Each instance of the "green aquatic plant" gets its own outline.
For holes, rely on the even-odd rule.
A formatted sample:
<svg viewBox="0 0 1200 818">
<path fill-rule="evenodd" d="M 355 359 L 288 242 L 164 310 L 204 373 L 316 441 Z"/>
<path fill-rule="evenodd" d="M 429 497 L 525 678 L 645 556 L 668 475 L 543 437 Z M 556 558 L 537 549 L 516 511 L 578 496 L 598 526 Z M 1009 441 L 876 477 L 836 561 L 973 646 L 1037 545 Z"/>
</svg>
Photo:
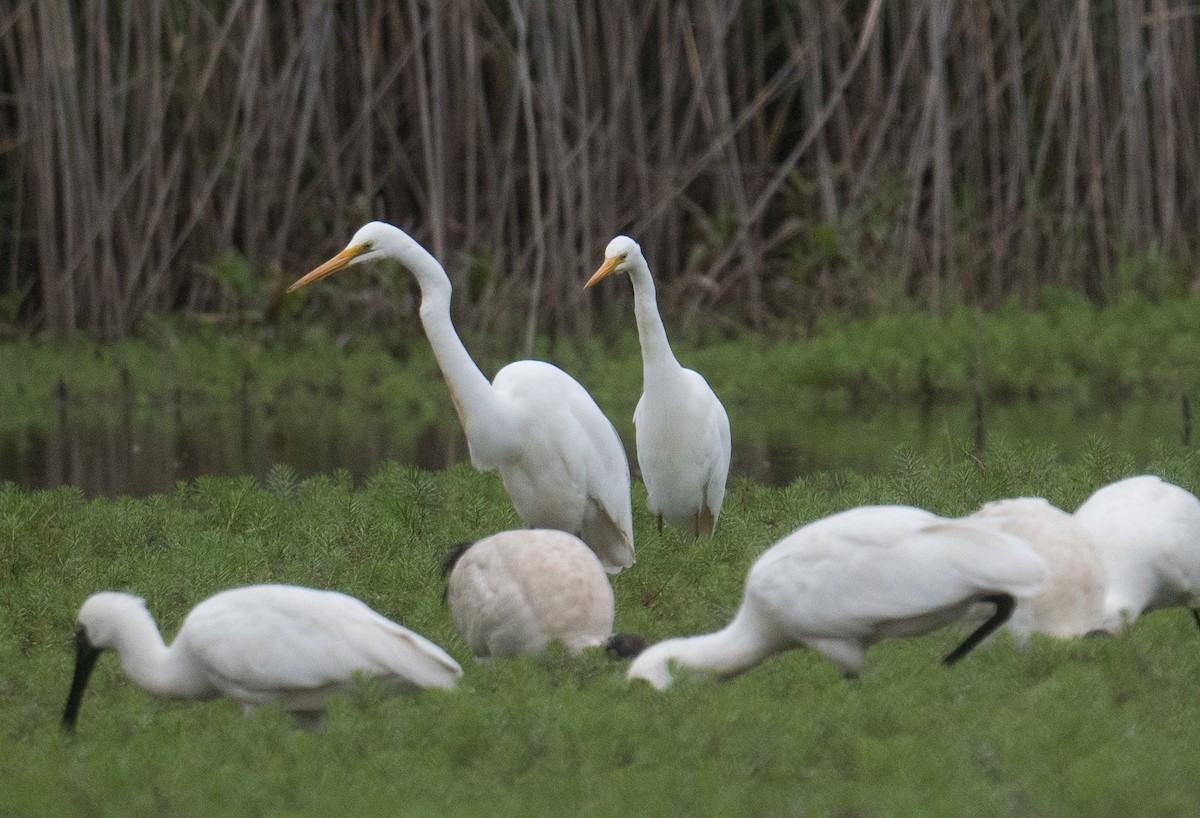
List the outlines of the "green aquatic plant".
<svg viewBox="0 0 1200 818">
<path fill-rule="evenodd" d="M 497 478 L 462 465 L 438 473 L 389 464 L 357 486 L 346 472 L 306 478 L 279 466 L 264 480 L 204 477 L 143 499 L 87 499 L 77 490 L 30 491 L 0 486 L 0 778 L 0 813 L 50 815 L 373 814 L 540 815 L 583 814 L 1006 814 L 1191 813 L 1200 807 L 1200 761 L 1178 749 L 1200 741 L 1200 716 L 1191 693 L 1200 665 L 1193 620 L 1178 608 L 1142 617 L 1120 639 L 1035 640 L 1024 649 L 1002 634 L 949 671 L 935 661 L 961 637 L 955 629 L 872 647 L 860 680 L 847 683 L 833 665 L 808 651 L 780 655 L 728 683 L 685 672 L 665 695 L 624 681 L 624 667 L 597 652 L 574 658 L 553 647 L 544 657 L 474 663 L 442 601 L 441 562 L 450 544 L 519 525 Z M 168 639 L 195 602 L 223 588 L 259 582 L 285 582 L 344 590 L 445 647 L 466 669 L 458 691 L 394 701 L 368 680 L 332 702 L 324 733 L 300 734 L 279 707 L 246 719 L 232 702 L 160 703 L 128 683 L 114 661 L 100 661 L 89 696 L 87 723 L 72 740 L 58 730 L 72 659 L 70 640 L 77 606 L 96 589 L 124 590 L 145 596 Z M 672 528 L 658 535 L 640 483 L 633 487 L 638 563 L 613 580 L 618 627 L 656 639 L 714 629 L 736 611 L 747 568 L 764 549 L 801 524 L 857 504 L 909 501 L 943 514 L 964 514 L 1002 493 L 1038 493 L 1069 509 L 1102 482 L 1150 468 L 1193 490 L 1200 488 L 1200 460 L 1188 452 L 1162 450 L 1149 463 L 1097 438 L 1084 457 L 1000 439 L 983 455 L 894 450 L 876 475 L 839 470 L 811 474 L 776 489 L 740 477 L 731 481 L 721 524 L 712 540 L 697 542 Z"/>
</svg>

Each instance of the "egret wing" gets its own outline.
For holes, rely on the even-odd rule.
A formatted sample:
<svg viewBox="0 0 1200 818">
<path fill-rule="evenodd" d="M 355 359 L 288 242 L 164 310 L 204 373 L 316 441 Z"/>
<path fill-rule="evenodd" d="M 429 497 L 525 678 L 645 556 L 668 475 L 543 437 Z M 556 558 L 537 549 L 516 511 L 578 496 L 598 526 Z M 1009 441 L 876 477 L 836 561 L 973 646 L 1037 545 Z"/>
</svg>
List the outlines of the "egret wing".
<svg viewBox="0 0 1200 818">
<path fill-rule="evenodd" d="M 269 692 L 320 688 L 345 682 L 355 672 L 389 677 L 416 687 L 429 686 L 452 687 L 462 670 L 451 656 L 432 642 L 376 613 L 359 600 L 340 593 L 282 586 L 255 586 L 218 594 L 195 608 L 180 633 L 194 652 L 206 665 L 215 685 L 235 685 L 247 691 Z"/>
<path fill-rule="evenodd" d="M 762 556 L 753 568 L 746 588 L 785 619 L 803 622 L 807 633 L 840 636 L 871 633 L 879 622 L 919 617 L 947 609 L 983 592 L 1001 591 L 1024 597 L 1037 592 L 1045 578 L 1045 564 L 1027 542 L 1015 536 L 958 520 L 945 520 L 922 510 L 899 507 L 863 507 L 824 519 L 798 531 Z"/>
</svg>

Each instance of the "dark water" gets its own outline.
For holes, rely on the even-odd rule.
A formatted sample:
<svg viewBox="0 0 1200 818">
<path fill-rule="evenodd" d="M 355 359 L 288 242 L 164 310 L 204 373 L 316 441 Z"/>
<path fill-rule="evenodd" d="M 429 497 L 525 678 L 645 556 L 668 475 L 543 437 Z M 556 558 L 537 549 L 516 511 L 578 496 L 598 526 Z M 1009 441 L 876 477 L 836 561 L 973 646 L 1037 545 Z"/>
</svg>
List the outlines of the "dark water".
<svg viewBox="0 0 1200 818">
<path fill-rule="evenodd" d="M 74 484 L 88 496 L 145 495 L 173 491 L 177 482 L 203 475 L 251 475 L 262 480 L 275 464 L 286 464 L 302 477 L 344 469 L 359 483 L 389 460 L 437 470 L 467 458 L 467 446 L 454 414 L 418 429 L 399 427 L 382 412 L 351 410 L 334 402 L 298 407 L 264 406 L 248 401 L 229 403 L 173 398 L 156 405 L 69 405 L 48 401 L 45 421 L 0 433 L 0 479 L 34 489 Z M 733 474 L 780 486 L 803 474 L 848 469 L 868 474 L 887 468 L 901 446 L 918 453 L 960 454 L 975 448 L 977 433 L 974 407 L 955 405 L 921 411 L 915 408 L 884 406 L 871 411 L 839 416 L 788 416 L 786 409 L 776 410 L 775 423 L 751 433 L 767 408 L 730 406 L 734 440 Z M 1128 403 L 1100 411 L 1050 403 L 987 407 L 984 413 L 984 440 L 1025 440 L 1059 449 L 1068 458 L 1083 450 L 1090 435 L 1102 435 L 1117 449 L 1145 459 L 1164 448 L 1185 446 L 1186 419 L 1178 401 Z M 631 423 L 614 417 L 637 475 Z"/>
</svg>

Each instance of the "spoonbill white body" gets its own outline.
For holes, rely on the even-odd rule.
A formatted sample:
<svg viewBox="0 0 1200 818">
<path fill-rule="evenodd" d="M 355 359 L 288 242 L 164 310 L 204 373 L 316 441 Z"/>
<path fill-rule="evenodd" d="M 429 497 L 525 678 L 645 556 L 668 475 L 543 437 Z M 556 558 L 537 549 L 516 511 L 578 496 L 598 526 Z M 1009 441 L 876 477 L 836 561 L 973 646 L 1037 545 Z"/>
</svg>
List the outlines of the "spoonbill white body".
<svg viewBox="0 0 1200 818">
<path fill-rule="evenodd" d="M 1038 593 L 1046 577 L 1045 561 L 1022 539 L 969 520 L 951 520 L 908 506 L 864 506 L 841 512 L 798 529 L 762 554 L 749 570 L 741 607 L 728 627 L 707 635 L 670 639 L 647 648 L 629 667 L 628 680 L 643 679 L 659 690 L 672 684 L 670 663 L 733 677 L 778 652 L 802 646 L 811 648 L 837 664 L 848 677 L 859 673 L 867 647 L 883 639 L 924 635 L 957 620 L 977 601 L 991 601 L 997 612 L 943 660 L 949 665 L 959 660 L 1009 616 L 1015 599 Z"/>
<path fill-rule="evenodd" d="M 1100 627 L 1105 593 L 1105 570 L 1092 534 L 1072 515 L 1059 509 L 1041 497 L 1021 497 L 989 502 L 967 518 L 996 528 L 1027 540 L 1045 561 L 1048 569 L 1047 579 L 1039 593 L 1019 600 L 1005 627 L 1023 640 L 1035 632 L 1061 638 L 1084 635 Z M 979 620 L 987 617 L 980 612 Z"/>
<path fill-rule="evenodd" d="M 1093 536 L 1106 569 L 1107 587 L 1104 603 L 1104 628 L 1115 633 L 1144 613 L 1167 607 L 1188 606 L 1200 626 L 1200 499 L 1186 489 L 1151 475 L 1141 475 L 1120 480 L 1096 490 L 1075 512 L 1075 517 Z"/>
<path fill-rule="evenodd" d="M 578 535 L 595 551 L 608 572 L 616 573 L 634 562 L 629 465 L 617 432 L 585 389 L 565 371 L 542 361 L 522 360 L 503 366 L 490 383 L 473 361 L 454 328 L 451 318 L 451 282 L 439 262 L 403 230 L 382 222 L 371 222 L 359 229 L 344 250 L 291 285 L 289 293 L 351 265 L 379 259 L 395 259 L 414 274 L 421 292 L 420 318 L 449 390 L 467 439 L 472 464 L 480 471 L 497 470 L 519 516 L 531 527 L 560 529 Z"/>
<path fill-rule="evenodd" d="M 185 619 L 174 641 L 167 647 L 142 598 L 119 592 L 100 592 L 86 599 L 78 614 L 75 673 L 64 712 L 63 727 L 72 731 L 90 674 L 101 651 L 109 648 L 117 652 L 124 671 L 136 685 L 159 698 L 204 700 L 227 696 L 242 702 L 247 712 L 277 700 L 306 727 L 319 718 L 330 695 L 350 688 L 352 673 L 380 678 L 385 687 L 397 693 L 410 693 L 426 686 L 452 689 L 463 672 L 457 662 L 437 645 L 375 612 L 360 600 L 337 592 L 283 585 L 255 585 L 223 591 L 196 605 Z"/>
<path fill-rule="evenodd" d="M 529 529 L 501 532 L 477 541 L 456 555 L 449 576 L 447 593 L 452 619 L 477 658 L 510 657 L 520 654 L 540 654 L 551 641 L 561 641 L 569 652 L 577 653 L 588 647 L 603 647 L 612 635 L 615 597 L 599 559 L 579 538 L 558 530 Z"/>
<path fill-rule="evenodd" d="M 731 435 L 728 417 L 724 407 L 702 375 L 679 364 L 672 351 L 657 307 L 654 282 L 638 242 L 626 236 L 617 236 L 607 245 L 604 263 L 584 285 L 587 289 L 613 272 L 628 272 L 634 289 L 635 311 L 643 362 L 643 393 L 633 414 L 638 461 L 647 490 L 649 511 L 657 517 L 660 532 L 664 522 L 689 529 L 696 537 L 711 537 L 720 515 L 731 457 Z"/>
</svg>

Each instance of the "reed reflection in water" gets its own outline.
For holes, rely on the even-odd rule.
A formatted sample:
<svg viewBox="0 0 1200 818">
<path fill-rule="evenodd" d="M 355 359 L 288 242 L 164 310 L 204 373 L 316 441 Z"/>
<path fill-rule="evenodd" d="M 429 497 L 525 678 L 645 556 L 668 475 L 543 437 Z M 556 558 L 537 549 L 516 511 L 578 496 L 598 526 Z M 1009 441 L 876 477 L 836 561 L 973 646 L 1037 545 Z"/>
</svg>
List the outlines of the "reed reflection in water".
<svg viewBox="0 0 1200 818">
<path fill-rule="evenodd" d="M 419 428 L 399 428 L 386 412 L 347 408 L 332 400 L 298 406 L 261 404 L 250 400 L 219 402 L 177 393 L 157 402 L 137 403 L 129 399 L 85 407 L 57 397 L 47 403 L 46 423 L 0 431 L 0 479 L 33 489 L 74 485 L 87 496 L 139 496 L 174 491 L 177 482 L 204 475 L 227 476 L 250 475 L 262 481 L 276 463 L 288 465 L 302 478 L 344 469 L 357 485 L 369 478 L 384 462 L 395 461 L 433 471 L 468 459 L 466 440 L 452 412 Z M 973 450 L 976 432 L 973 406 L 955 405 L 926 408 L 890 406 L 841 416 L 797 417 L 785 429 L 737 435 L 761 409 L 730 406 L 731 421 L 735 431 L 731 477 L 745 476 L 768 485 L 786 485 L 799 476 L 822 471 L 851 470 L 868 475 L 888 468 L 901 448 L 920 454 L 958 456 Z M 1065 458 L 1079 454 L 1093 435 L 1104 435 L 1111 445 L 1139 459 L 1148 460 L 1164 448 L 1185 448 L 1186 423 L 1175 400 L 1132 402 L 1098 411 L 1051 402 L 994 406 L 985 411 L 987 436 L 1057 447 Z M 616 424 L 626 445 L 633 474 L 638 478 L 631 423 Z"/>
</svg>

